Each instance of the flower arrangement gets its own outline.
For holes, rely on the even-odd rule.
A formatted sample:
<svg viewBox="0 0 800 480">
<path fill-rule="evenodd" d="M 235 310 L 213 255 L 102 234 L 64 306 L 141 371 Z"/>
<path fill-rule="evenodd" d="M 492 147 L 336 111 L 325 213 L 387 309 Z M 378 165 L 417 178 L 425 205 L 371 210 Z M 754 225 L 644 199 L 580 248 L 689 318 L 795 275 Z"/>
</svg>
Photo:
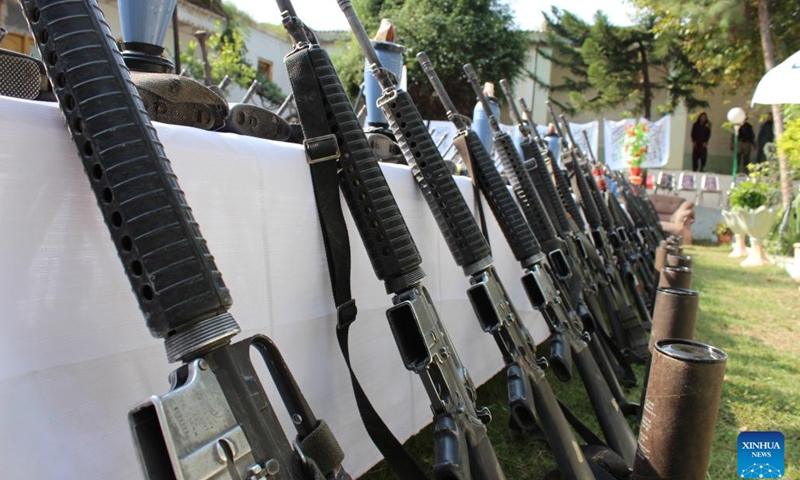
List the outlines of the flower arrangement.
<svg viewBox="0 0 800 480">
<path fill-rule="evenodd" d="M 648 149 L 648 145 L 651 141 L 648 124 L 640 121 L 635 124 L 627 124 L 623 145 L 623 156 L 630 167 L 641 167 Z"/>
</svg>

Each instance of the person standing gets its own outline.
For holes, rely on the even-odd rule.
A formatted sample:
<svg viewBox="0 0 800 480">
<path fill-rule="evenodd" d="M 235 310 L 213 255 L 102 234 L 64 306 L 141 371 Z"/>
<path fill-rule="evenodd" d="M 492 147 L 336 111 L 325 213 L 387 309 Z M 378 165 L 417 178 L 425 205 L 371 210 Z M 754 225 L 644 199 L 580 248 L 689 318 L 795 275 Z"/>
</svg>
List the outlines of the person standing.
<svg viewBox="0 0 800 480">
<path fill-rule="evenodd" d="M 764 147 L 766 144 L 774 142 L 774 123 L 772 114 L 770 113 L 762 124 L 759 131 L 757 140 L 758 144 L 758 149 L 756 157 L 756 164 L 766 160 L 766 156 L 764 151 Z"/>
<path fill-rule="evenodd" d="M 755 143 L 756 139 L 755 133 L 753 127 L 748 121 L 748 117 L 746 117 L 744 122 L 739 129 L 738 138 L 738 147 L 737 172 L 746 173 L 747 171 L 746 167 L 750 162 L 751 153 L 756 147 Z M 731 150 L 733 150 L 733 138 L 732 136 L 731 146 Z"/>
<path fill-rule="evenodd" d="M 711 133 L 711 125 L 705 112 L 701 112 L 694 124 L 691 131 L 692 149 L 692 170 L 696 172 L 703 172 L 707 161 L 707 148 Z"/>
<path fill-rule="evenodd" d="M 560 166 L 560 156 L 561 142 L 556 130 L 556 126 L 551 122 L 548 126 L 548 130 L 545 136 L 548 146 L 548 150 L 551 152 L 553 160 Z"/>
</svg>

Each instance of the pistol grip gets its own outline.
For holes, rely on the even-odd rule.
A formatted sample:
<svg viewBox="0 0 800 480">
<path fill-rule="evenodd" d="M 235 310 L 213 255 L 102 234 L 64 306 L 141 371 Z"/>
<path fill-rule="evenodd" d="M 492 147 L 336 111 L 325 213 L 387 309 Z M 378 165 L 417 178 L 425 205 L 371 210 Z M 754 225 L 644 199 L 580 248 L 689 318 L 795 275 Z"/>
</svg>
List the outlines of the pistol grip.
<svg viewBox="0 0 800 480">
<path fill-rule="evenodd" d="M 568 382 L 572 376 L 572 357 L 570 347 L 562 332 L 557 332 L 552 335 L 550 342 L 551 352 L 550 365 L 554 373 L 558 379 L 564 382 Z"/>
<path fill-rule="evenodd" d="M 433 478 L 437 480 L 466 480 L 470 478 L 469 473 L 465 471 L 469 464 L 469 458 L 465 458 L 467 443 L 463 432 L 461 432 L 455 420 L 448 413 L 434 417 L 434 457 Z"/>
<path fill-rule="evenodd" d="M 511 363 L 507 369 L 507 373 L 509 404 L 512 418 L 520 429 L 527 432 L 533 430 L 537 427 L 534 399 L 531 389 L 530 381 L 521 367 L 515 363 Z"/>
</svg>

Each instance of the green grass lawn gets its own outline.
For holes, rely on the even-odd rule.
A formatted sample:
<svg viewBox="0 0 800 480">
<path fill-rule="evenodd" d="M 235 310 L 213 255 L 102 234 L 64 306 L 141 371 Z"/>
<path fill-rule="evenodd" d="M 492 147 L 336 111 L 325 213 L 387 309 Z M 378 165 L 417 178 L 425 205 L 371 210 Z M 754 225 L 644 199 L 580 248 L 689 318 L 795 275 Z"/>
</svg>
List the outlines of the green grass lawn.
<svg viewBox="0 0 800 480">
<path fill-rule="evenodd" d="M 779 267 L 744 268 L 739 266 L 740 260 L 727 258 L 729 248 L 712 246 L 690 246 L 684 252 L 694 257 L 693 287 L 701 293 L 695 339 L 722 349 L 729 355 L 708 477 L 713 480 L 736 478 L 737 435 L 744 430 L 779 430 L 785 435 L 786 479 L 800 480 L 800 378 L 797 358 L 800 354 L 800 293 L 797 285 Z M 504 373 L 500 373 L 478 389 L 478 404 L 490 407 L 493 419 L 488 432 L 508 480 L 538 480 L 556 466 L 544 440 L 528 438 L 512 432 L 507 428 L 509 417 Z M 565 385 L 548 372 L 548 379 L 557 396 L 598 431 L 589 402 L 578 378 Z M 406 442 L 406 446 L 428 472 L 432 470 L 432 429 L 430 425 Z M 360 478 L 371 480 L 396 478 L 382 461 Z M 629 391 L 629 400 L 638 401 L 639 388 Z M 636 371 L 640 379 L 643 372 L 641 368 Z"/>
</svg>

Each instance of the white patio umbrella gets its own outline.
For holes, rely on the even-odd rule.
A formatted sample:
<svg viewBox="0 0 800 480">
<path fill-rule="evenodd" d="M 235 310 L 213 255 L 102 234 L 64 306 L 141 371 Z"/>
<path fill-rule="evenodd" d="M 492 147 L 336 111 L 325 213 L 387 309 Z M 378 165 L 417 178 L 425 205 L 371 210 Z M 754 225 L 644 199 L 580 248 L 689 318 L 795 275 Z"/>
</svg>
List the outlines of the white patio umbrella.
<svg viewBox="0 0 800 480">
<path fill-rule="evenodd" d="M 798 51 L 783 62 L 765 74 L 760 81 L 756 89 L 751 102 L 751 106 L 755 104 L 800 104 L 800 51 Z"/>
</svg>

